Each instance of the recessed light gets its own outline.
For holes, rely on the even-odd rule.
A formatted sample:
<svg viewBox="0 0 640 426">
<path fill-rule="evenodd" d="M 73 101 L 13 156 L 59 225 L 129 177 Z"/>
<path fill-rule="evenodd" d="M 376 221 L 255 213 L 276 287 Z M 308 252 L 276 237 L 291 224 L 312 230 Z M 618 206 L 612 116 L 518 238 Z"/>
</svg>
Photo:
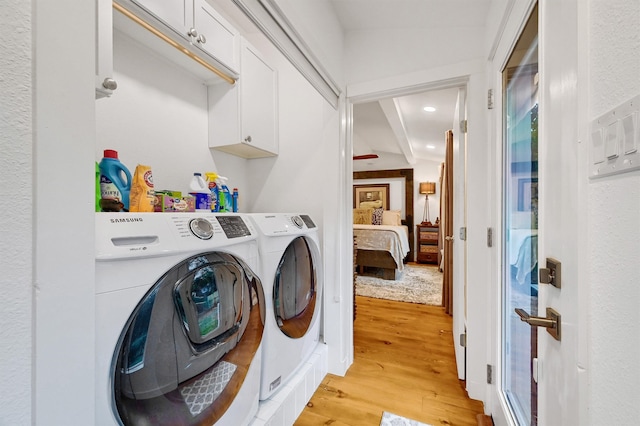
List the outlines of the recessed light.
<svg viewBox="0 0 640 426">
<path fill-rule="evenodd" d="M 435 107 L 427 106 L 423 108 L 425 110 L 423 111 L 430 112 L 435 112 L 436 110 L 436 108 Z"/>
<path fill-rule="evenodd" d="M 433 145 L 426 145 L 426 148 L 431 150 L 435 149 L 435 146 Z"/>
</svg>

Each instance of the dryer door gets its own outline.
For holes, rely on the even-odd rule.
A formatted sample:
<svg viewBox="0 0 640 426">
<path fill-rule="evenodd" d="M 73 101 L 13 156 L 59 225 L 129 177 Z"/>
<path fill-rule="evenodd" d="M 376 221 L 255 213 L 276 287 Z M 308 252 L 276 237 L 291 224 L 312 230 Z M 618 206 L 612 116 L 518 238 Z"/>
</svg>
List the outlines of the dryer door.
<svg viewBox="0 0 640 426">
<path fill-rule="evenodd" d="M 187 425 L 213 424 L 222 416 L 232 403 L 243 383 L 248 370 L 261 342 L 264 319 L 260 308 L 264 298 L 260 281 L 243 261 L 228 253 L 210 252 L 188 258 L 166 272 L 141 300 L 123 330 L 114 354 L 112 377 L 114 402 L 122 424 Z"/>
<path fill-rule="evenodd" d="M 273 302 L 275 319 L 281 331 L 290 338 L 299 338 L 305 335 L 313 322 L 316 305 L 318 278 L 313 252 L 307 239 L 301 236 L 293 240 L 286 249 L 280 261 L 276 271 L 273 292 Z"/>
</svg>

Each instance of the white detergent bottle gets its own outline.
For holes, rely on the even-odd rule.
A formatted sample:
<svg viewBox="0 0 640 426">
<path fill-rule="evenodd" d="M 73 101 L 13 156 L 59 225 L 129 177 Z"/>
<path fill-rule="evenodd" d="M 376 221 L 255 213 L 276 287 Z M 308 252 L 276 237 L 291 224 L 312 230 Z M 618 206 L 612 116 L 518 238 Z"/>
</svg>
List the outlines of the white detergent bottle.
<svg viewBox="0 0 640 426">
<path fill-rule="evenodd" d="M 191 180 L 189 188 L 189 194 L 195 197 L 195 211 L 211 211 L 211 194 L 206 183 L 202 177 L 201 173 L 195 172 Z"/>
</svg>

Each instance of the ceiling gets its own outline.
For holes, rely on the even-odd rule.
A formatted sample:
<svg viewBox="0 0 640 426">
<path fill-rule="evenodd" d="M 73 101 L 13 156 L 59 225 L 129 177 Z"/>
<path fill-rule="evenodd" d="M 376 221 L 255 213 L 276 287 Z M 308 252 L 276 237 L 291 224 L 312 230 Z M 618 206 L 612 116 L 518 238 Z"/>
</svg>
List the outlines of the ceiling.
<svg viewBox="0 0 640 426">
<path fill-rule="evenodd" d="M 353 131 L 354 135 L 354 155 L 375 154 L 381 157 L 404 155 L 407 162 L 412 164 L 418 159 L 444 161 L 444 135 L 446 131 L 452 129 L 458 93 L 458 88 L 449 88 L 354 105 Z M 330 0 L 334 8 L 337 17 L 346 33 L 352 31 L 381 30 L 397 28 L 422 28 L 426 27 L 447 29 L 453 26 L 483 26 L 492 0 Z M 436 112 L 425 112 L 422 108 L 426 106 L 436 107 Z M 378 160 L 362 160 L 374 167 Z"/>
</svg>

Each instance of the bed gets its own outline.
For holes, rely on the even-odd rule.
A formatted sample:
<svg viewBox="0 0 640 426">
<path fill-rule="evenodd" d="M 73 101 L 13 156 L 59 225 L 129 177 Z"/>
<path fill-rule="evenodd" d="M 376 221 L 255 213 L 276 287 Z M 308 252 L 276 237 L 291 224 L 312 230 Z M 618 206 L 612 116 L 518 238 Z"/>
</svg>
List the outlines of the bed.
<svg viewBox="0 0 640 426">
<path fill-rule="evenodd" d="M 409 252 L 408 227 L 403 225 L 380 225 L 358 224 L 354 223 L 353 228 L 356 247 L 356 257 L 355 262 L 361 274 L 365 267 L 374 267 L 382 269 L 382 279 L 393 280 L 396 276 L 396 271 L 401 271 L 404 267 L 404 260 Z"/>
</svg>

